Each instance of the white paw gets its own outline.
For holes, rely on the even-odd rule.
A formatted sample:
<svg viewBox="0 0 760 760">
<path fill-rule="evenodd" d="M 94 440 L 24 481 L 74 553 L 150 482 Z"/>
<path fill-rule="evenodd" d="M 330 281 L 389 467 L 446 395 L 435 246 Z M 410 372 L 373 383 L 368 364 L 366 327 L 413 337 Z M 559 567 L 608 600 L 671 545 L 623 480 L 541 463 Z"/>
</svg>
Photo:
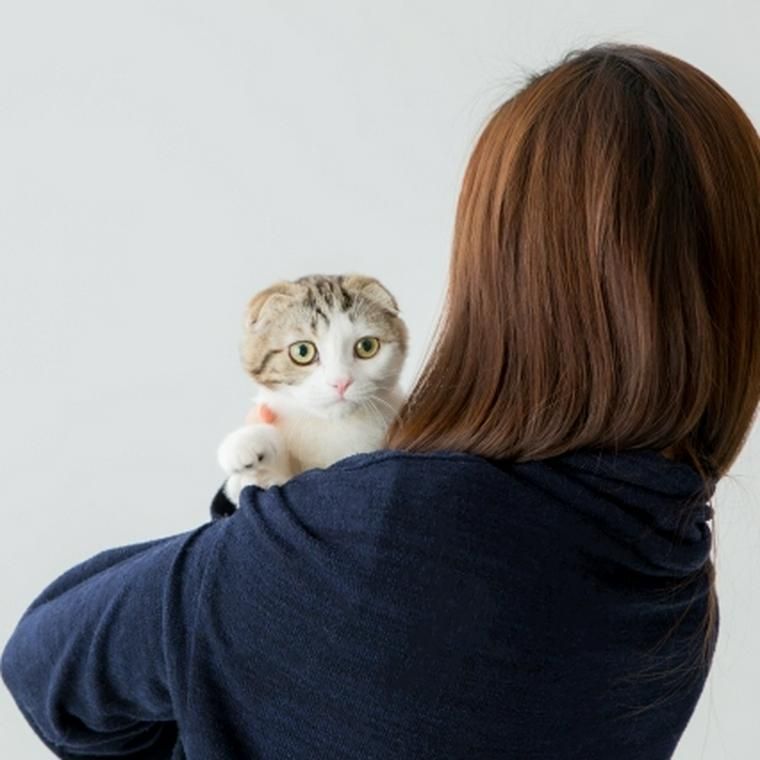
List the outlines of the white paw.
<svg viewBox="0 0 760 760">
<path fill-rule="evenodd" d="M 233 502 L 237 503 L 240 491 L 247 485 L 258 485 L 262 487 L 283 483 L 290 477 L 288 456 L 284 440 L 279 430 L 274 426 L 266 424 L 246 425 L 228 434 L 222 442 L 217 452 L 219 464 L 228 476 L 224 491 Z"/>
</svg>

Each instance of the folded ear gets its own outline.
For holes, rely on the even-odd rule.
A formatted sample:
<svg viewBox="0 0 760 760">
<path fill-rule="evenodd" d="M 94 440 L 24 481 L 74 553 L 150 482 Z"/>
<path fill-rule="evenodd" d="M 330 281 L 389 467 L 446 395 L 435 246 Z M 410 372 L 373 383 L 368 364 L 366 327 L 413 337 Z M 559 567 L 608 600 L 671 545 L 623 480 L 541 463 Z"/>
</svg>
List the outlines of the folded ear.
<svg viewBox="0 0 760 760">
<path fill-rule="evenodd" d="M 362 296 L 375 302 L 395 315 L 399 314 L 399 308 L 395 299 L 388 289 L 380 283 L 378 279 L 360 274 L 348 274 L 343 276 L 342 281 L 343 288 L 357 292 Z"/>
<path fill-rule="evenodd" d="M 276 311 L 291 303 L 297 287 L 294 283 L 287 281 L 280 281 L 253 296 L 249 302 L 245 311 L 244 320 L 245 328 L 249 330 L 254 329 L 257 322 L 261 322 L 268 314 Z"/>
</svg>

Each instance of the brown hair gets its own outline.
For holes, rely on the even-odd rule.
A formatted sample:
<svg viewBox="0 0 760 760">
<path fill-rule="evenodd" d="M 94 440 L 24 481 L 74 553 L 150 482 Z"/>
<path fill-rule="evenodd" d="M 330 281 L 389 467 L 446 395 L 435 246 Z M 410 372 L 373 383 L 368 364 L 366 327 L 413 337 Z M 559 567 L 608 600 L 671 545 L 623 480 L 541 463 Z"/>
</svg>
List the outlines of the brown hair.
<svg viewBox="0 0 760 760">
<path fill-rule="evenodd" d="M 690 463 L 704 479 L 706 500 L 742 449 L 760 399 L 760 141 L 753 125 L 734 99 L 709 76 L 676 57 L 642 46 L 609 44 L 571 53 L 557 65 L 537 75 L 492 114 L 476 144 L 465 172 L 457 209 L 446 302 L 423 367 L 407 401 L 387 433 L 386 447 L 414 451 L 453 449 L 516 462 L 546 458 L 579 448 L 669 448 L 674 459 Z M 716 604 L 712 561 L 705 566 L 710 588 L 708 634 L 713 632 Z"/>
</svg>

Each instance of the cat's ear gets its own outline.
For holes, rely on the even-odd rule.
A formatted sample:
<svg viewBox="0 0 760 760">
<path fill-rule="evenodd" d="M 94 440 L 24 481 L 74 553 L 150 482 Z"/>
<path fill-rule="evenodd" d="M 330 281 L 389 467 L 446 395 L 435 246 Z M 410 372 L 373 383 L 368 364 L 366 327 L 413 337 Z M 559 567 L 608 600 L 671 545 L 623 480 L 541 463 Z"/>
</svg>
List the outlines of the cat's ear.
<svg viewBox="0 0 760 760">
<path fill-rule="evenodd" d="M 390 312 L 395 315 L 399 315 L 399 308 L 395 299 L 388 289 L 384 286 L 375 278 L 358 274 L 348 274 L 343 276 L 342 280 L 342 284 L 344 288 L 358 293 L 362 296 L 377 303 Z"/>
<path fill-rule="evenodd" d="M 251 330 L 255 328 L 257 322 L 261 322 L 262 318 L 267 314 L 289 305 L 292 301 L 296 285 L 288 281 L 280 281 L 258 293 L 249 301 L 244 316 L 244 324 L 246 329 Z"/>
</svg>

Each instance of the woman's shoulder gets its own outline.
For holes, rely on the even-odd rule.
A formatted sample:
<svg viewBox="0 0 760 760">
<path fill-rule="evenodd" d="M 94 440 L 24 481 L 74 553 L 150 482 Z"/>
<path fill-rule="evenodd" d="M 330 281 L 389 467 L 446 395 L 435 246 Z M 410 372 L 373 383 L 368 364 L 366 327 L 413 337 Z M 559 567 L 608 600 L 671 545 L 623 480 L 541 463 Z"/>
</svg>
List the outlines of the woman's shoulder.
<svg viewBox="0 0 760 760">
<path fill-rule="evenodd" d="M 326 468 L 317 468 L 306 470 L 289 481 L 288 486 L 333 489 L 371 488 L 374 493 L 392 493 L 397 495 L 407 490 L 411 493 L 449 489 L 458 484 L 460 488 L 494 485 L 501 489 L 506 488 L 509 480 L 509 468 L 503 463 L 464 451 L 446 450 L 417 452 L 389 449 L 380 449 L 372 451 L 353 454 L 339 460 Z"/>
<path fill-rule="evenodd" d="M 705 498 L 704 485 L 696 471 L 685 463 L 672 461 L 652 448 L 620 450 L 578 449 L 550 457 L 523 461 L 493 458 L 465 451 L 445 450 L 418 452 L 390 449 L 382 449 L 350 455 L 325 468 L 315 468 L 302 472 L 286 484 L 289 489 L 338 493 L 354 497 L 363 492 L 397 494 L 407 491 L 411 494 L 443 492 L 452 494 L 472 492 L 473 499 L 505 500 L 513 504 L 525 502 L 545 504 L 551 502 L 586 510 L 611 512 L 620 507 L 635 511 L 641 516 L 648 513 L 664 527 L 674 520 L 680 520 L 682 508 L 689 507 L 694 515 L 709 520 L 713 513 Z"/>
<path fill-rule="evenodd" d="M 423 514 L 434 507 L 438 514 L 461 503 L 461 496 L 468 495 L 470 504 L 501 501 L 510 489 L 510 474 L 482 456 L 459 451 L 412 452 L 388 449 L 351 454 L 325 468 L 313 468 L 300 473 L 281 486 L 269 490 L 273 499 L 284 497 L 294 504 L 299 501 L 305 510 L 323 511 L 333 504 L 345 515 L 354 512 L 362 519 L 369 520 L 380 511 L 390 512 L 401 503 L 407 515 L 420 506 Z M 256 488 L 257 496 L 266 498 L 265 493 Z"/>
<path fill-rule="evenodd" d="M 497 460 L 462 451 L 412 452 L 384 449 L 351 455 L 326 468 L 307 470 L 282 485 L 263 489 L 248 486 L 241 495 L 241 511 L 248 522 L 273 521 L 283 523 L 286 530 L 304 531 L 350 544 L 357 536 L 384 541 L 399 541 L 401 534 L 431 537 L 442 547 L 463 541 L 480 550 L 501 545 L 528 554 L 532 545 L 551 543 L 559 551 L 580 551 L 629 565 L 632 569 L 664 575 L 692 572 L 706 561 L 710 546 L 711 506 L 698 498 L 701 484 L 696 472 L 649 449 L 610 452 L 581 450 L 546 459 L 521 462 Z"/>
<path fill-rule="evenodd" d="M 348 455 L 326 468 L 312 468 L 301 473 L 295 478 L 329 478 L 340 473 L 362 470 L 404 469 L 408 471 L 431 470 L 442 473 L 457 472 L 474 468 L 501 480 L 505 474 L 515 476 L 531 472 L 537 475 L 555 472 L 585 474 L 640 485 L 648 483 L 672 492 L 676 497 L 684 492 L 690 493 L 702 485 L 696 470 L 684 463 L 671 460 L 652 448 L 617 450 L 577 449 L 554 456 L 531 460 L 501 459 L 460 450 L 411 451 L 392 449 L 380 449 Z"/>
<path fill-rule="evenodd" d="M 335 462 L 327 468 L 307 470 L 298 477 L 306 475 L 310 476 L 318 472 L 342 472 L 366 469 L 396 467 L 418 468 L 439 467 L 443 464 L 449 468 L 463 465 L 479 465 L 488 464 L 488 460 L 478 455 L 463 451 L 445 450 L 425 452 L 421 452 L 392 449 L 378 449 L 367 452 L 362 452 L 349 455 Z"/>
</svg>

